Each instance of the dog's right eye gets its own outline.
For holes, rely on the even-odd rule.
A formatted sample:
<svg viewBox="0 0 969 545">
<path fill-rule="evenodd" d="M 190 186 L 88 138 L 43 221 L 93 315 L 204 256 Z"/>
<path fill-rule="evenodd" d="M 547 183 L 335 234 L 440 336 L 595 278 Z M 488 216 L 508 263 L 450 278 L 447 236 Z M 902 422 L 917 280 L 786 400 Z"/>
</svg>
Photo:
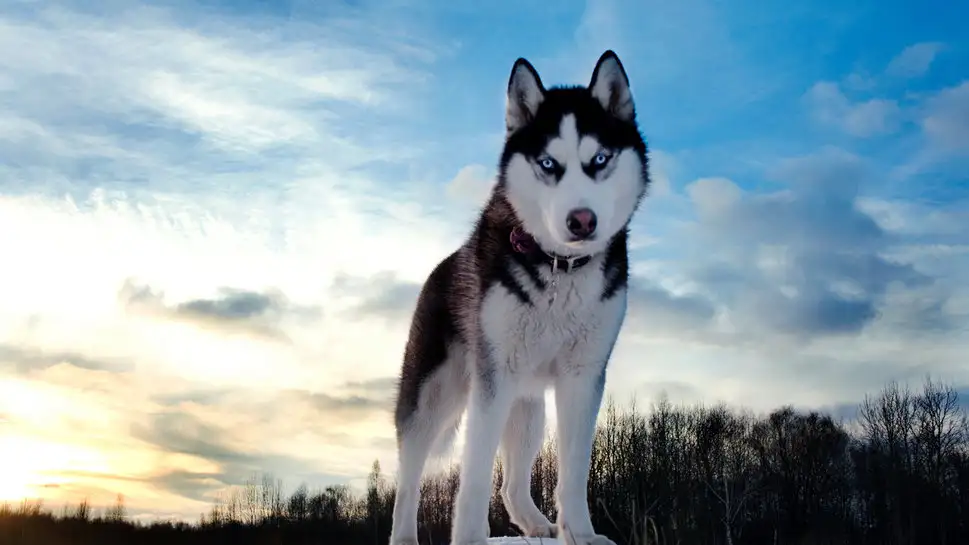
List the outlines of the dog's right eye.
<svg viewBox="0 0 969 545">
<path fill-rule="evenodd" d="M 549 173 L 553 173 L 555 169 L 556 165 L 555 161 L 552 159 L 547 157 L 539 160 L 539 166 L 545 171 Z"/>
</svg>

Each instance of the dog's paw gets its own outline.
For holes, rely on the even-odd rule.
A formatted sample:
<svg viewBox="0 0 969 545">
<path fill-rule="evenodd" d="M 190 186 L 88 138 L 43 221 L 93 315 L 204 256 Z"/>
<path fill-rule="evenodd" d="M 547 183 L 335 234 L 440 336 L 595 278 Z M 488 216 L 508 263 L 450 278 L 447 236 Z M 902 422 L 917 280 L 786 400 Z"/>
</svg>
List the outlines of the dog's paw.
<svg viewBox="0 0 969 545">
<path fill-rule="evenodd" d="M 550 521 L 536 509 L 536 514 L 530 517 L 512 517 L 512 522 L 522 533 L 523 537 L 553 538 L 557 533 L 557 526 Z"/>
<path fill-rule="evenodd" d="M 540 523 L 540 524 L 529 526 L 524 529 L 524 533 L 525 537 L 552 538 L 556 536 L 557 530 L 556 526 L 550 523 Z"/>
<path fill-rule="evenodd" d="M 415 538 L 400 537 L 394 538 L 392 537 L 389 542 L 390 545 L 419 545 L 418 540 Z"/>
</svg>

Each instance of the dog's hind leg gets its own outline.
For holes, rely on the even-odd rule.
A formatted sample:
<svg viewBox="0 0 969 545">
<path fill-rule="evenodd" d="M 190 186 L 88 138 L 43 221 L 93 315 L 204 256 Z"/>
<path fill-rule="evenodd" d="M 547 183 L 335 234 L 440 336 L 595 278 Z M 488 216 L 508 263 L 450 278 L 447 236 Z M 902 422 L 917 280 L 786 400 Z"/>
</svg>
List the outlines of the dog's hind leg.
<svg viewBox="0 0 969 545">
<path fill-rule="evenodd" d="M 463 377 L 463 368 L 446 363 L 422 384 L 416 407 L 406 417 L 398 416 L 397 428 L 398 444 L 398 465 L 397 486 L 390 541 L 390 545 L 418 545 L 418 512 L 420 501 L 420 486 L 425 467 L 433 446 L 440 444 L 440 438 L 459 422 L 467 397 L 467 385 Z"/>
<path fill-rule="evenodd" d="M 543 397 L 530 397 L 518 400 L 513 407 L 503 433 L 501 447 L 502 463 L 504 467 L 504 477 L 501 488 L 502 499 L 511 520 L 528 537 L 554 537 L 555 527 L 536 505 L 531 493 L 531 472 L 543 442 L 545 419 L 545 402 Z"/>
<path fill-rule="evenodd" d="M 413 426 L 406 428 L 398 435 L 398 474 L 390 543 L 394 545 L 417 545 L 418 541 L 417 527 L 420 498 L 420 484 L 425 464 L 430 448 L 430 442 L 427 426 L 416 422 Z"/>
</svg>

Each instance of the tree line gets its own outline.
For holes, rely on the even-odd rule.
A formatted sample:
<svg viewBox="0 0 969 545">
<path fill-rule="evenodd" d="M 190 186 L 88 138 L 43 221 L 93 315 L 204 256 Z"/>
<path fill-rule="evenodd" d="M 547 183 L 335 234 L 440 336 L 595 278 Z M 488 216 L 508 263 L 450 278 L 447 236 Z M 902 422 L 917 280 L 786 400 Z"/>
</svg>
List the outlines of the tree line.
<svg viewBox="0 0 969 545">
<path fill-rule="evenodd" d="M 845 424 L 824 413 L 783 407 L 763 416 L 722 406 L 675 406 L 662 399 L 647 412 L 607 402 L 595 439 L 588 495 L 596 528 L 622 545 L 760 545 L 882 544 L 909 545 L 969 543 L 969 417 L 953 387 L 928 380 L 916 391 L 893 382 L 860 404 L 857 418 Z M 374 461 L 365 492 L 356 495 L 346 484 L 312 491 L 304 484 L 286 496 L 282 483 L 269 475 L 255 476 L 217 498 L 210 511 L 193 524 L 170 522 L 137 525 L 127 521 L 122 502 L 96 516 L 86 504 L 55 516 L 31 502 L 0 508 L 0 543 L 253 543 L 386 545 L 389 534 L 394 496 L 393 483 Z M 422 543 L 444 545 L 448 540 L 459 468 L 453 467 L 428 477 L 423 481 L 419 523 Z M 543 446 L 532 472 L 532 494 L 540 508 L 554 520 L 557 464 L 554 439 Z M 501 466 L 498 461 L 491 503 L 491 535 L 517 535 L 500 500 Z"/>
</svg>

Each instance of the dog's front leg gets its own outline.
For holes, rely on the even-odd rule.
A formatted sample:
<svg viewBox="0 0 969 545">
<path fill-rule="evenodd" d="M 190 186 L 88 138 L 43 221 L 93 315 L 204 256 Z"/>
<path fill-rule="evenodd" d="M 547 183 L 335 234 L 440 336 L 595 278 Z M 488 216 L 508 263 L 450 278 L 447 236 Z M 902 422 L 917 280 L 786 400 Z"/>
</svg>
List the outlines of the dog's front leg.
<svg viewBox="0 0 969 545">
<path fill-rule="evenodd" d="M 565 373 L 557 378 L 555 388 L 557 419 L 558 455 L 558 481 L 556 490 L 558 513 L 558 538 L 568 545 L 616 545 L 610 539 L 595 533 L 592 525 L 587 495 L 591 456 L 597 416 L 601 403 L 605 378 L 605 364 L 591 368 Z"/>
<path fill-rule="evenodd" d="M 496 364 L 497 358 L 487 351 L 481 351 L 485 353 L 473 362 L 464 446 L 460 471 L 460 478 L 455 504 L 451 545 L 483 545 L 488 539 L 488 515 L 493 482 L 493 469 L 500 438 L 515 398 L 515 387 L 506 366 Z"/>
</svg>

